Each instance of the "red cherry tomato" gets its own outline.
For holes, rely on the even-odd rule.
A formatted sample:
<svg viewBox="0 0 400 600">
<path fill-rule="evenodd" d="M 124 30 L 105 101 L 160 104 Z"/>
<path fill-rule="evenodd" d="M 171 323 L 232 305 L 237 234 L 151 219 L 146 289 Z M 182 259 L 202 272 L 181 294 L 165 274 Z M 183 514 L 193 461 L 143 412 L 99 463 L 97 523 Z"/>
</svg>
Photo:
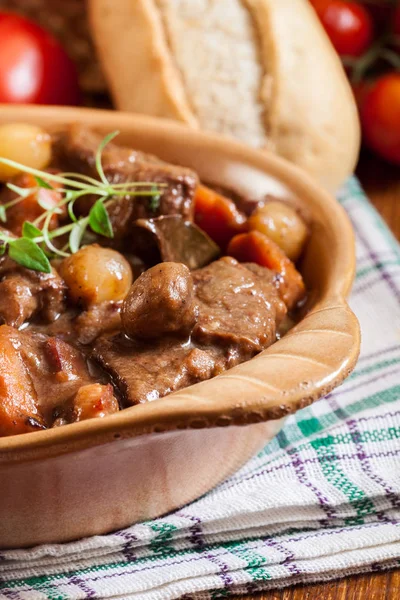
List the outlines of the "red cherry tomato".
<svg viewBox="0 0 400 600">
<path fill-rule="evenodd" d="M 347 56 L 358 57 L 364 53 L 372 43 L 373 37 L 373 22 L 371 17 L 366 8 L 357 2 L 351 2 L 343 0 L 311 0 L 311 3 L 314 7 L 334 47 L 341 56 Z"/>
<path fill-rule="evenodd" d="M 372 86 L 371 82 L 367 80 L 363 80 L 357 83 L 353 82 L 351 83 L 353 92 L 359 111 L 361 111 L 364 101 L 370 90 Z"/>
<path fill-rule="evenodd" d="M 390 73 L 379 78 L 371 88 L 363 99 L 361 110 L 361 119 L 363 127 L 365 141 L 367 145 L 389 161 L 400 165 L 400 73 Z"/>
<path fill-rule="evenodd" d="M 80 100 L 80 95 L 76 70 L 74 65 L 58 42 L 46 31 L 34 23 L 15 14 L 0 12 L 0 102 L 9 103 L 73 104 L 78 104 Z"/>
</svg>

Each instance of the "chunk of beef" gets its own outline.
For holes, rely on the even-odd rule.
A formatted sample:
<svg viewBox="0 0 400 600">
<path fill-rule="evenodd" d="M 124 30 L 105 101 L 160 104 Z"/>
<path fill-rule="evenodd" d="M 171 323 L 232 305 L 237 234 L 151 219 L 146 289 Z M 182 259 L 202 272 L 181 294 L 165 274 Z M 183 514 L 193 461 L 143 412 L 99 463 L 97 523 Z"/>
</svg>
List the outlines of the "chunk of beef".
<svg viewBox="0 0 400 600">
<path fill-rule="evenodd" d="M 219 256 L 220 249 L 203 230 L 193 223 L 184 219 L 179 215 L 168 215 L 150 219 L 140 219 L 135 222 L 133 232 L 133 248 L 136 254 L 142 257 L 148 265 L 154 264 L 164 261 L 184 263 L 191 270 L 203 267 Z"/>
<path fill-rule="evenodd" d="M 290 261 L 287 258 L 287 267 L 282 272 L 272 271 L 270 272 L 273 274 L 272 281 L 276 289 L 279 296 L 286 306 L 288 311 L 294 310 L 298 304 L 304 300 L 306 292 L 304 282 L 301 275 Z M 264 271 L 267 269 L 255 263 L 247 263 L 240 263 L 254 273 L 260 276 L 260 272 Z"/>
<path fill-rule="evenodd" d="M 118 388 L 125 403 L 130 405 L 158 399 L 176 390 L 210 378 L 238 363 L 240 358 L 235 350 L 225 350 L 218 348 L 197 348 L 192 345 L 177 343 L 176 339 L 162 339 L 155 343 L 138 343 L 133 340 L 129 340 L 121 335 L 114 336 L 103 336 L 98 339 L 94 347 L 93 356 L 111 376 L 114 383 Z"/>
<path fill-rule="evenodd" d="M 73 321 L 73 336 L 81 344 L 86 345 L 92 342 L 102 333 L 120 329 L 121 325 L 120 313 L 122 302 L 105 302 L 91 307 L 86 311 L 80 312 Z"/>
<path fill-rule="evenodd" d="M 74 345 L 85 346 L 93 342 L 100 334 L 116 330 L 120 330 L 121 326 L 120 313 L 122 302 L 105 302 L 97 305 L 94 305 L 87 310 L 80 312 L 71 309 L 62 314 L 59 319 L 49 324 L 39 323 L 36 322 L 29 325 L 29 331 L 33 331 L 37 333 L 42 333 L 56 337 Z"/>
<path fill-rule="evenodd" d="M 19 327 L 33 316 L 38 315 L 47 322 L 53 322 L 65 309 L 65 294 L 66 288 L 65 284 L 55 269 L 48 273 L 37 272 L 20 266 L 6 256 L 2 256 L 0 260 L 0 322 L 17 327 Z"/>
<path fill-rule="evenodd" d="M 195 294 L 199 305 L 199 316 L 192 334 L 192 339 L 200 343 L 239 347 L 244 361 L 276 341 L 276 328 L 286 313 L 286 307 L 279 298 L 274 282 L 274 274 L 267 269 L 260 267 L 255 274 L 232 258 L 226 257 L 192 273 L 196 290 Z"/>
<path fill-rule="evenodd" d="M 47 422 L 51 424 L 52 415 L 55 408 L 62 405 L 74 396 L 82 385 L 92 383 L 92 378 L 89 373 L 84 356 L 75 348 L 69 344 L 57 338 L 23 331 L 14 333 L 13 339 L 18 340 L 20 344 L 20 355 L 30 376 L 37 395 L 38 405 Z"/>
<path fill-rule="evenodd" d="M 85 360 L 79 351 L 61 340 L 41 334 L 27 331 L 19 331 L 7 325 L 1 325 L 0 333 L 0 435 L 9 435 L 51 426 L 54 409 L 73 398 L 81 386 L 92 382 Z"/>
<path fill-rule="evenodd" d="M 112 184 L 139 182 L 147 182 L 166 185 L 161 190 L 159 206 L 153 210 L 150 196 L 141 195 L 132 197 L 123 197 L 115 200 L 109 207 L 109 213 L 113 226 L 114 234 L 117 241 L 126 238 L 130 233 L 130 227 L 135 219 L 154 217 L 161 215 L 179 214 L 191 221 L 193 213 L 193 200 L 198 181 L 196 173 L 189 169 L 168 164 L 148 154 L 110 143 L 104 150 L 102 158 L 103 168 L 107 178 Z M 73 125 L 55 140 L 54 151 L 56 164 L 64 170 L 70 170 L 98 178 L 95 167 L 95 153 L 103 137 L 79 125 Z M 85 212 L 89 207 L 81 204 L 80 208 Z"/>
<path fill-rule="evenodd" d="M 161 337 L 166 334 L 173 334 L 184 336 L 190 333 L 196 321 L 197 313 L 197 307 L 194 296 L 193 280 L 189 269 L 181 263 L 169 262 L 164 262 L 153 267 L 142 274 L 133 284 L 127 296 L 124 300 L 121 314 L 122 324 L 125 333 L 130 336 L 144 339 Z"/>
<path fill-rule="evenodd" d="M 16 327 L 20 327 L 25 321 L 29 320 L 34 313 L 38 310 L 39 301 L 37 296 L 32 293 L 31 282 L 28 278 L 22 276 L 16 273 L 11 275 L 0 282 L 0 322 Z"/>
</svg>

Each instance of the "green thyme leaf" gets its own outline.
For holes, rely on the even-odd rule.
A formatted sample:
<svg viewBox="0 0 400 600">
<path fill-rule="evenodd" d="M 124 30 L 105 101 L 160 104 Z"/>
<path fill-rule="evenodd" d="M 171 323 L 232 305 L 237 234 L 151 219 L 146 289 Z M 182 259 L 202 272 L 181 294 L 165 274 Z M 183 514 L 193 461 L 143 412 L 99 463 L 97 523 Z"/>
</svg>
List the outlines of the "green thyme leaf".
<svg viewBox="0 0 400 600">
<path fill-rule="evenodd" d="M 23 225 L 22 237 L 18 239 L 0 228 L 0 256 L 8 249 L 10 256 L 17 262 L 25 267 L 40 271 L 49 272 L 50 266 L 47 256 L 55 256 L 66 257 L 78 251 L 84 237 L 84 243 L 91 243 L 95 241 L 98 234 L 109 238 L 113 237 L 112 225 L 107 212 L 105 202 L 112 197 L 125 196 L 133 198 L 137 196 L 149 196 L 149 210 L 156 212 L 159 207 L 162 190 L 166 185 L 165 183 L 155 184 L 151 182 L 138 182 L 110 183 L 105 175 L 102 163 L 102 156 L 105 146 L 119 134 L 118 130 L 106 135 L 99 145 L 95 157 L 98 179 L 85 175 L 73 173 L 50 173 L 30 167 L 4 157 L 0 157 L 0 164 L 4 164 L 33 176 L 36 187 L 24 188 L 11 183 L 5 184 L 17 196 L 0 207 L 0 222 L 7 224 L 7 210 L 33 194 L 43 212 L 32 223 L 27 221 Z M 79 218 L 74 211 L 74 203 L 83 196 L 98 199 L 92 207 L 88 216 Z M 54 215 L 60 214 L 64 216 L 65 211 L 69 216 L 69 222 L 55 228 Z M 65 235 L 69 241 L 65 245 Z M 59 242 L 53 243 L 57 237 Z"/>
<path fill-rule="evenodd" d="M 23 224 L 22 231 L 22 235 L 24 238 L 33 239 L 42 236 L 42 231 L 36 227 L 36 226 L 31 223 L 27 221 L 26 220 Z"/>
<path fill-rule="evenodd" d="M 19 186 L 15 185 L 11 183 L 6 183 L 6 187 L 17 194 L 18 196 L 22 198 L 22 199 L 27 197 L 33 193 L 34 189 L 32 188 L 23 188 Z"/>
<path fill-rule="evenodd" d="M 73 222 L 77 222 L 78 220 L 74 213 L 74 202 L 72 201 L 70 202 L 69 202 L 67 206 L 68 211 L 68 215 L 71 221 Z"/>
<path fill-rule="evenodd" d="M 95 162 L 96 169 L 103 184 L 110 185 L 104 173 L 101 160 L 103 151 L 107 144 L 119 134 L 119 130 L 115 130 L 117 131 L 112 132 L 105 136 L 99 145 L 96 153 Z"/>
<path fill-rule="evenodd" d="M 24 238 L 19 238 L 19 239 L 8 242 L 8 253 L 10 258 L 22 266 L 32 270 L 48 273 L 51 273 L 51 266 L 49 261 L 42 249 L 30 239 Z"/>
<path fill-rule="evenodd" d="M 73 179 L 60 176 L 53 173 L 49 173 L 42 171 L 44 170 L 35 169 L 23 164 L 0 156 L 0 163 L 14 168 L 21 172 L 31 174 L 31 175 L 40 177 L 41 179 L 45 178 L 47 180 L 54 181 L 63 185 L 64 186 L 74 187 L 78 189 L 82 190 L 87 188 L 87 184 Z"/>
<path fill-rule="evenodd" d="M 86 218 L 75 222 L 73 227 L 71 230 L 69 237 L 69 247 L 72 253 L 76 253 L 79 249 L 82 239 L 88 225 L 88 219 Z"/>
<path fill-rule="evenodd" d="M 53 211 L 55 207 L 53 197 L 48 194 L 47 192 L 41 194 L 42 190 L 38 190 L 37 195 L 37 201 L 40 207 L 42 208 L 46 211 Z"/>
<path fill-rule="evenodd" d="M 58 247 L 53 244 L 52 239 L 59 236 L 63 228 L 59 228 L 54 230 L 50 233 L 49 228 L 52 217 L 53 216 L 52 211 L 48 211 L 41 230 L 43 240 L 47 248 L 46 252 L 56 256 L 67 257 L 70 255 L 65 252 Z"/>
<path fill-rule="evenodd" d="M 89 224 L 91 228 L 94 232 L 109 238 L 113 238 L 113 232 L 111 223 L 106 209 L 102 200 L 97 200 L 91 209 L 89 213 Z"/>
<path fill-rule="evenodd" d="M 79 197 L 81 193 L 81 195 L 85 195 L 82 191 L 80 194 L 75 192 L 69 190 L 65 192 L 65 199 L 67 203 L 67 209 L 68 215 L 70 219 L 74 223 L 78 221 L 78 220 L 74 213 L 74 206 L 75 202 Z"/>
<path fill-rule="evenodd" d="M 54 189 L 49 183 L 42 178 L 36 175 L 35 174 L 34 178 L 37 183 L 39 187 L 52 190 L 53 189 Z"/>
<path fill-rule="evenodd" d="M 152 194 L 153 194 L 149 199 L 149 209 L 154 213 L 157 211 L 160 205 L 161 196 L 157 187 L 153 185 L 151 189 Z"/>
</svg>

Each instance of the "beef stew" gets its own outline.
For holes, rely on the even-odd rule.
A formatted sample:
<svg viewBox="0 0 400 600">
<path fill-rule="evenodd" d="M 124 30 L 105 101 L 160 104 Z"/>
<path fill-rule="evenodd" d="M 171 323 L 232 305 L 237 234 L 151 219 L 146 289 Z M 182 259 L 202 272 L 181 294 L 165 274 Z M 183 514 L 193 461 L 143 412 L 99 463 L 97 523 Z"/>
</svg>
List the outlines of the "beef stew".
<svg viewBox="0 0 400 600">
<path fill-rule="evenodd" d="M 131 405 L 156 400 L 176 390 L 213 377 L 261 352 L 277 340 L 307 293 L 301 275 L 283 250 L 295 247 L 294 256 L 299 257 L 307 240 L 308 227 L 293 207 L 291 219 L 286 204 L 280 213 L 278 201 L 270 212 L 267 232 L 260 230 L 259 203 L 245 213 L 231 199 L 202 185 L 193 170 L 168 164 L 150 155 L 114 144 L 110 135 L 104 140 L 93 131 L 75 125 L 52 137 L 51 160 L 40 170 L 12 162 L 18 173 L 0 188 L 1 243 L 0 278 L 0 437 L 56 427 L 90 418 L 102 418 Z M 11 165 L 5 156 L 0 161 Z"/>
</svg>

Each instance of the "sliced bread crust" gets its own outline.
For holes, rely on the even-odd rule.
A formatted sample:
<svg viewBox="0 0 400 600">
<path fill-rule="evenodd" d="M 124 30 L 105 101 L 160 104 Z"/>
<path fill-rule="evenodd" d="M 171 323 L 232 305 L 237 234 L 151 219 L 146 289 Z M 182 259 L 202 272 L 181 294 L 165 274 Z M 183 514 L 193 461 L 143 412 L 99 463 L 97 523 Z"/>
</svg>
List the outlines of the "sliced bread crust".
<svg viewBox="0 0 400 600">
<path fill-rule="evenodd" d="M 167 43 L 160 13 L 157 9 L 153 0 L 93 0 L 88 3 L 90 25 L 100 59 L 114 100 L 118 109 L 148 114 L 160 117 L 182 120 L 192 126 L 197 126 L 197 121 L 188 103 L 181 77 Z"/>
<path fill-rule="evenodd" d="M 358 115 L 352 91 L 340 61 L 308 0 L 245 0 L 253 15 L 260 32 L 265 32 L 260 37 L 262 48 L 262 59 L 267 75 L 262 87 L 263 100 L 270 103 L 267 115 L 269 138 L 273 149 L 280 155 L 295 163 L 313 175 L 327 189 L 333 190 L 353 172 L 358 156 L 360 144 L 360 129 Z"/>
</svg>

